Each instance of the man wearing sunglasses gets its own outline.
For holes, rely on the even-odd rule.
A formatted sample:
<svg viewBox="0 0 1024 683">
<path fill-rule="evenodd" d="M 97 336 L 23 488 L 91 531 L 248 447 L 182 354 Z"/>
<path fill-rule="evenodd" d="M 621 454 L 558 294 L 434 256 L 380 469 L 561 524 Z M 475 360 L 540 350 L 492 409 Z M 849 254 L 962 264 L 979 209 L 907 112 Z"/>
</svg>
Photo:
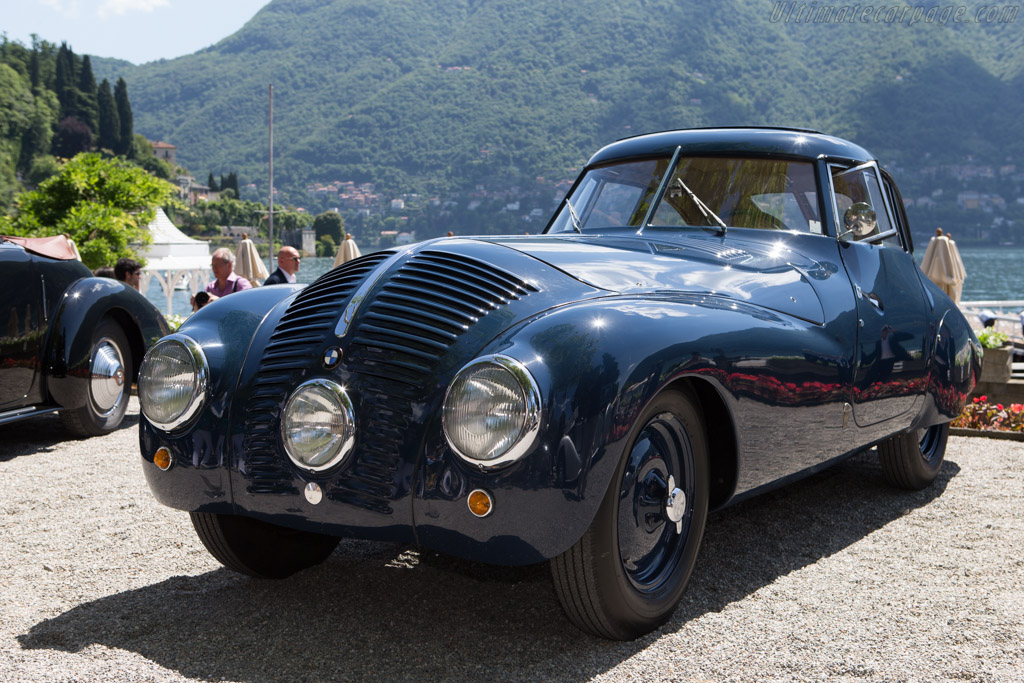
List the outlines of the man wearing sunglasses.
<svg viewBox="0 0 1024 683">
<path fill-rule="evenodd" d="M 278 268 L 263 282 L 264 286 L 291 283 L 296 283 L 296 274 L 299 269 L 301 258 L 298 252 L 294 247 L 286 246 L 281 248 L 277 255 Z"/>
</svg>

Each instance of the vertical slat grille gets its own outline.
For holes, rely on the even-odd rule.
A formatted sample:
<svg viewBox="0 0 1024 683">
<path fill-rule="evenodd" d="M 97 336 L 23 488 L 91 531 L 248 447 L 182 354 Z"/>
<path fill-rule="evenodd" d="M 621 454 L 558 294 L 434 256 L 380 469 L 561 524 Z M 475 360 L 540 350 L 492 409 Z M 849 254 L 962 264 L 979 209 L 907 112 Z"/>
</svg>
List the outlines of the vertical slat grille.
<svg viewBox="0 0 1024 683">
<path fill-rule="evenodd" d="M 375 266 L 389 256 L 392 252 L 377 252 L 330 271 L 318 279 L 298 295 L 278 324 L 266 347 L 254 380 L 254 391 L 246 409 L 244 447 L 249 493 L 296 493 L 291 476 L 284 467 L 277 439 L 280 406 L 290 390 L 299 383 L 304 370 L 310 366 L 310 356 L 318 352 L 326 334 L 332 329 L 341 308 L 358 285 Z"/>
<path fill-rule="evenodd" d="M 362 315 L 345 358 L 359 388 L 362 415 L 373 417 L 361 424 L 360 448 L 355 461 L 329 492 L 330 499 L 388 512 L 388 502 L 394 497 L 393 482 L 409 430 L 414 427 L 413 403 L 426 395 L 426 381 L 433 376 L 442 357 L 459 336 L 491 311 L 538 289 L 508 272 L 472 258 L 445 252 L 424 250 L 405 263 L 382 288 Z"/>
</svg>

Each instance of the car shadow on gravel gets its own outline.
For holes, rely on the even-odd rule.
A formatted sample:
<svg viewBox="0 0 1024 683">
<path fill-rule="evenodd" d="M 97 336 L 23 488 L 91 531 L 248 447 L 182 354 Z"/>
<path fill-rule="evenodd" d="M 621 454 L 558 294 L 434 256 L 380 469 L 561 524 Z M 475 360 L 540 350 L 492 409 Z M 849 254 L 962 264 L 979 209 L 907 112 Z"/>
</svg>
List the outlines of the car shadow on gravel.
<svg viewBox="0 0 1024 683">
<path fill-rule="evenodd" d="M 18 457 L 53 451 L 58 444 L 68 441 L 81 439 L 66 428 L 58 413 L 52 413 L 0 426 L 0 462 L 8 461 Z M 137 429 L 140 417 L 138 413 L 128 412 L 116 431 L 127 429 Z M 101 436 L 89 438 L 105 438 Z"/>
<path fill-rule="evenodd" d="M 935 484 L 922 492 L 901 492 L 885 484 L 873 450 L 815 476 L 712 514 L 692 583 L 673 619 L 660 630 L 632 643 L 609 642 L 581 634 L 563 617 L 544 565 L 513 569 L 492 567 L 441 557 L 390 544 L 346 540 L 328 562 L 280 582 L 254 580 L 223 570 L 177 577 L 86 603 L 39 623 L 17 639 L 23 648 L 78 652 L 95 644 L 131 651 L 183 676 L 207 680 L 445 680 L 475 677 L 498 680 L 587 679 L 608 670 L 689 621 L 739 601 L 779 578 L 846 548 L 939 495 L 960 468 L 947 460 Z"/>
</svg>

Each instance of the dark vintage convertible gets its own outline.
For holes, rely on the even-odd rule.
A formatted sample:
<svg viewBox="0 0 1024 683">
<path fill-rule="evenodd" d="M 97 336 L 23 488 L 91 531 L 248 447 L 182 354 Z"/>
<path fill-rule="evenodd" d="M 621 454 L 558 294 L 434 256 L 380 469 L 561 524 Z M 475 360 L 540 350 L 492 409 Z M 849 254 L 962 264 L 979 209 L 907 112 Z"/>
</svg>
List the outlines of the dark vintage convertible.
<svg viewBox="0 0 1024 683">
<path fill-rule="evenodd" d="M 811 131 L 749 128 L 686 130 L 640 136 L 610 144 L 593 156 L 541 236 L 445 238 L 378 252 L 335 268 L 306 288 L 267 287 L 232 295 L 199 312 L 147 354 L 140 381 L 142 458 L 149 485 L 161 503 L 190 512 L 197 534 L 214 557 L 231 569 L 259 577 L 283 577 L 329 557 L 341 537 L 391 540 L 490 564 L 517 565 L 549 561 L 556 590 L 570 620 L 593 635 L 632 639 L 667 621 L 678 603 L 694 566 L 709 512 L 877 445 L 883 472 L 897 486 L 919 490 L 934 481 L 944 457 L 950 420 L 960 411 L 980 372 L 981 348 L 958 308 L 915 266 L 907 221 L 896 185 L 865 150 L 846 141 Z"/>
<path fill-rule="evenodd" d="M 75 256 L 64 236 L 44 238 L 0 237 L 0 290 L 3 294 L 0 334 L 0 425 L 59 410 L 65 426 L 76 436 L 93 436 L 111 431 L 121 425 L 146 347 L 168 333 L 167 323 L 157 308 L 132 287 L 111 278 L 96 278 Z"/>
</svg>

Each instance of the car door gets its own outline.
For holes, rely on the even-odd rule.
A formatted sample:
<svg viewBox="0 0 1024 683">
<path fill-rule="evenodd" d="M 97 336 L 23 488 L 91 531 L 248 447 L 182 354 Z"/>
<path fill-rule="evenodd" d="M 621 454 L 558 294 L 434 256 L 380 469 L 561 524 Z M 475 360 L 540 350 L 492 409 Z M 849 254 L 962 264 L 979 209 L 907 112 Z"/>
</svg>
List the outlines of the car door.
<svg viewBox="0 0 1024 683">
<path fill-rule="evenodd" d="M 10 243 L 2 243 L 0 247 L 0 292 L 5 292 L 0 317 L 0 411 L 15 408 L 30 402 L 37 379 L 41 351 L 45 336 L 45 326 L 42 321 L 42 286 L 35 270 L 33 258 L 21 248 Z"/>
<path fill-rule="evenodd" d="M 881 435 L 903 427 L 914 416 L 912 409 L 925 392 L 927 345 L 930 338 L 926 299 L 909 248 L 909 234 L 896 211 L 877 164 L 871 162 L 857 165 L 829 164 L 831 190 L 841 247 L 840 252 L 854 291 L 857 309 L 857 337 L 854 362 L 853 409 L 856 425 Z"/>
</svg>

